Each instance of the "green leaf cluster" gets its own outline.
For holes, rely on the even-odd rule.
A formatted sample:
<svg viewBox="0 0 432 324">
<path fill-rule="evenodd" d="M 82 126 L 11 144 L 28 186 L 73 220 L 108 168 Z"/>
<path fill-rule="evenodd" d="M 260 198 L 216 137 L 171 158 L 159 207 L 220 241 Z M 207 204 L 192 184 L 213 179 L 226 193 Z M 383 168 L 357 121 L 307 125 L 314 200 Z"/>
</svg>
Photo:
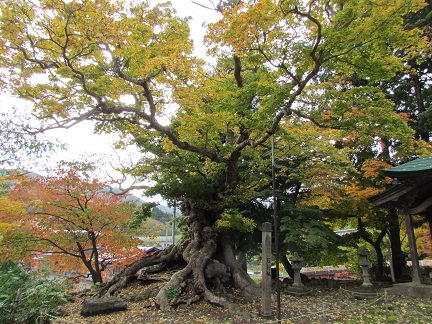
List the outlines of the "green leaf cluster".
<svg viewBox="0 0 432 324">
<path fill-rule="evenodd" d="M 314 264 L 320 264 L 320 261 L 323 260 L 325 255 L 331 254 L 335 255 L 342 252 L 339 247 L 342 243 L 341 237 L 334 233 L 330 226 L 326 222 L 325 214 L 320 210 L 308 208 L 294 208 L 286 204 L 279 212 L 279 216 L 281 221 L 280 230 L 283 236 L 283 243 L 286 248 L 286 251 L 291 253 L 297 252 L 305 258 L 305 261 Z"/>
<path fill-rule="evenodd" d="M 231 212 L 228 210 L 219 217 L 221 218 L 216 221 L 215 226 L 216 230 L 221 231 L 231 230 L 238 231 L 244 233 L 248 232 L 252 233 L 257 226 L 253 219 L 245 217 L 239 212 Z"/>
</svg>

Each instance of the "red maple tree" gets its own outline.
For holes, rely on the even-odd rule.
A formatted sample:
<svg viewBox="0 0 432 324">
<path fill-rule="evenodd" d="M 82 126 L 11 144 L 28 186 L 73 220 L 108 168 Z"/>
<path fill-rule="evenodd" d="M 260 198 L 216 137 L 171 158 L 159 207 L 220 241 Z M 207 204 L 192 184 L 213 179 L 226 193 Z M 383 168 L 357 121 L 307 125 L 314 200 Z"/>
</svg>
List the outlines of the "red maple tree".
<svg viewBox="0 0 432 324">
<path fill-rule="evenodd" d="M 77 168 L 72 167 L 67 169 L 59 169 L 53 174 L 46 176 L 28 176 L 13 184 L 13 189 L 9 192 L 8 199 L 12 202 L 19 202 L 23 208 L 5 212 L 0 211 L 0 223 L 15 224 L 3 233 L 1 254 L 8 258 L 18 258 L 31 264 L 40 259 L 48 261 L 52 269 L 58 272 L 74 270 L 81 274 L 89 274 L 94 283 L 103 283 L 102 272 L 108 268 L 122 265 L 133 261 L 139 254 L 136 239 L 128 235 L 127 223 L 133 219 L 136 205 L 133 201 L 126 201 L 124 196 L 116 196 L 109 191 L 107 183 L 90 177 L 87 173 Z"/>
</svg>

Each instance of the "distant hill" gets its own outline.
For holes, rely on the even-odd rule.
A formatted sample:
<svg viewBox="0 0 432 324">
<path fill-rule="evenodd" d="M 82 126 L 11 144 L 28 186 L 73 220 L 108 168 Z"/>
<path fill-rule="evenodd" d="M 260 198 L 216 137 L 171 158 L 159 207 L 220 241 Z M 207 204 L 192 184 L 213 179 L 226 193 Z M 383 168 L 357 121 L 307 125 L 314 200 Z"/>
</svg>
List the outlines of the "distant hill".
<svg viewBox="0 0 432 324">
<path fill-rule="evenodd" d="M 158 204 L 160 205 L 155 206 L 152 210 L 155 216 L 151 217 L 163 223 L 170 222 L 173 216 L 174 210 L 172 207 L 167 207 L 169 206 Z M 127 201 L 135 201 L 139 207 L 141 205 L 146 202 L 145 201 L 138 197 L 134 195 L 129 193 L 129 195 L 124 199 Z M 114 193 L 119 193 L 121 192 L 119 188 L 115 188 L 113 189 Z M 181 213 L 177 207 L 176 216 L 177 214 L 177 216 L 181 214 Z M 108 191 L 109 191 L 109 188 L 104 189 Z"/>
<path fill-rule="evenodd" d="M 155 208 L 159 209 L 161 211 L 159 212 L 165 213 L 170 215 L 170 220 L 173 214 L 174 210 L 174 209 L 165 205 L 158 204 Z M 129 193 L 129 196 L 124 200 L 129 201 L 136 201 L 137 203 L 137 205 L 142 205 L 145 201 L 142 199 L 134 195 Z M 113 189 L 114 193 L 120 193 L 120 189 L 119 188 L 115 188 Z M 178 216 L 180 213 L 178 209 L 178 207 L 176 213 Z M 109 188 L 106 188 L 107 191 L 109 191 Z"/>
<path fill-rule="evenodd" d="M 152 218 L 159 221 L 159 222 L 166 223 L 170 222 L 171 221 L 173 216 L 172 212 L 170 212 L 167 206 L 159 205 L 152 209 L 153 214 Z M 168 212 L 163 211 L 165 210 L 168 210 Z"/>
<path fill-rule="evenodd" d="M 134 201 L 138 204 L 136 205 L 142 205 L 144 202 L 144 200 L 143 200 L 137 196 L 134 195 L 130 193 L 129 192 L 125 199 L 125 201 Z M 118 188 L 113 188 L 113 190 L 115 194 L 118 194 L 122 191 Z M 108 187 L 103 190 L 107 191 L 110 191 L 110 188 Z"/>
<path fill-rule="evenodd" d="M 169 207 L 165 205 L 159 205 L 156 207 L 162 211 L 162 212 L 167 213 L 171 215 L 173 214 L 173 208 L 171 207 Z M 177 208 L 177 212 L 178 214 L 178 210 Z"/>
</svg>

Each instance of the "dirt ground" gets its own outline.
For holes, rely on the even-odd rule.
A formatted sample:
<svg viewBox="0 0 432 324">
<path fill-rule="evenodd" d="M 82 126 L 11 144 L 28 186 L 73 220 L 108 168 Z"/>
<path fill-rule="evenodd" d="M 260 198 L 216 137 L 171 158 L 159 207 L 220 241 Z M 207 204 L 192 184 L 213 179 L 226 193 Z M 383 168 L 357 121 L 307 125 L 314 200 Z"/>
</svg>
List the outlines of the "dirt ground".
<svg viewBox="0 0 432 324">
<path fill-rule="evenodd" d="M 356 284 L 341 281 L 334 288 L 328 288 L 321 284 L 307 285 L 310 294 L 305 296 L 294 296 L 285 292 L 281 292 L 281 323 L 374 323 L 419 323 L 423 324 L 432 323 L 432 304 L 430 299 L 421 299 L 403 296 L 394 296 L 386 294 L 383 289 L 369 299 L 357 299 L 353 292 L 356 288 Z M 81 293 L 75 296 L 74 301 L 62 307 L 69 315 L 61 317 L 51 317 L 51 322 L 59 324 L 68 323 L 126 323 L 130 324 L 139 323 L 183 323 L 187 324 L 198 323 L 277 323 L 277 305 L 276 294 L 274 294 L 273 311 L 273 316 L 265 317 L 260 315 L 261 304 L 259 300 L 252 303 L 246 302 L 233 292 L 230 293 L 232 300 L 251 316 L 249 317 L 236 315 L 226 309 L 203 302 L 199 302 L 191 305 L 180 305 L 167 312 L 162 312 L 155 307 L 153 298 L 140 301 L 131 301 L 147 290 L 156 288 L 162 283 L 155 283 L 148 285 L 138 282 L 134 282 L 121 292 L 120 297 L 128 300 L 128 310 L 109 314 L 90 317 L 83 317 L 79 315 L 84 298 L 90 298 L 94 292 Z"/>
</svg>

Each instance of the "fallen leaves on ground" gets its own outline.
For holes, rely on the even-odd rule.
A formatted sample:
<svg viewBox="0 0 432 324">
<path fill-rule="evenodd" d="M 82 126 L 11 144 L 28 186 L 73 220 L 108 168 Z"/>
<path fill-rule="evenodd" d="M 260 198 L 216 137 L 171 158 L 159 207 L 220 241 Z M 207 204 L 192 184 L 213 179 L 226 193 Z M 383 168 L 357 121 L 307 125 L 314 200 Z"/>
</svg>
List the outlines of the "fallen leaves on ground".
<svg viewBox="0 0 432 324">
<path fill-rule="evenodd" d="M 356 299 L 353 293 L 354 286 L 342 284 L 335 288 L 328 288 L 317 286 L 310 288 L 310 295 L 304 296 L 294 296 L 281 292 L 281 323 L 334 323 L 350 323 L 354 324 L 371 323 L 432 323 L 432 308 L 429 300 L 420 299 L 411 297 L 387 295 L 384 291 L 379 293 L 371 299 Z M 236 291 L 230 291 L 234 302 L 253 315 L 251 321 L 232 314 L 226 309 L 201 301 L 191 305 L 181 305 L 166 312 L 161 311 L 156 308 L 153 299 L 135 302 L 128 301 L 128 310 L 109 314 L 90 317 L 83 317 L 79 315 L 82 301 L 92 295 L 76 296 L 75 301 L 64 306 L 69 316 L 52 318 L 52 322 L 57 324 L 70 323 L 78 324 L 85 323 L 125 323 L 129 324 L 140 323 L 156 324 L 161 323 L 184 323 L 188 324 L 199 323 L 277 323 L 277 302 L 275 293 L 272 307 L 273 315 L 269 317 L 260 316 L 260 301 L 250 303 L 243 300 Z M 148 288 L 138 282 L 134 282 L 122 291 L 122 296 L 128 296 L 139 293 Z"/>
</svg>

